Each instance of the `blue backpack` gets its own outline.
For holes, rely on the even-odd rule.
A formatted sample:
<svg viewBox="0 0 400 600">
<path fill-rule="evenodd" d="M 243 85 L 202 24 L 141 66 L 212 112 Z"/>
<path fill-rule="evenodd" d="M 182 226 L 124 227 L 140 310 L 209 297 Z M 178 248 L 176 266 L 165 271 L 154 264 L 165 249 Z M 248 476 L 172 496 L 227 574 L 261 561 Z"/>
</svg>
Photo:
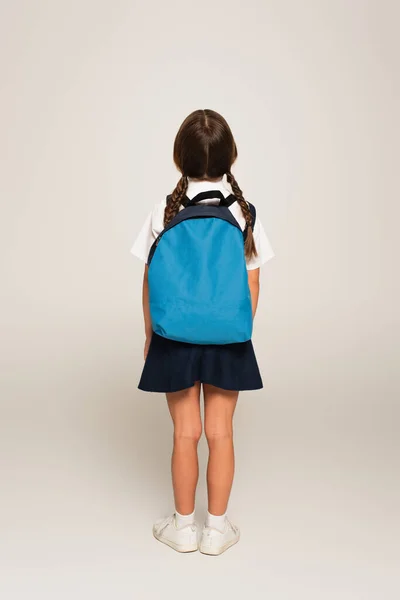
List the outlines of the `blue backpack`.
<svg viewBox="0 0 400 600">
<path fill-rule="evenodd" d="M 153 330 L 156 334 L 172 340 L 200 344 L 227 344 L 248 341 L 252 336 L 252 309 L 244 249 L 247 227 L 244 233 L 228 207 L 237 200 L 231 193 L 226 199 L 220 190 L 199 193 L 190 201 L 186 196 L 183 201 L 184 207 L 161 232 L 151 247 L 147 263 L 148 269 L 150 311 Z M 220 198 L 219 205 L 197 204 L 206 198 Z M 256 215 L 254 206 L 250 205 L 253 229 Z"/>
</svg>

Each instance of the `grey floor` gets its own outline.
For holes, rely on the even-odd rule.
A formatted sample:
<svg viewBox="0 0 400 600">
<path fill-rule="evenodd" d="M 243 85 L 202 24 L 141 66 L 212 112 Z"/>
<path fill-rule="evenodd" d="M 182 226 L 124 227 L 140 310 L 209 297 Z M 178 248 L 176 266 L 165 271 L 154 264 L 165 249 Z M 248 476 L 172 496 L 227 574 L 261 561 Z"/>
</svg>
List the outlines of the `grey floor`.
<svg viewBox="0 0 400 600">
<path fill-rule="evenodd" d="M 308 397 L 285 395 L 301 371 L 285 382 L 267 375 L 265 391 L 242 394 L 235 417 L 237 465 L 229 515 L 241 527 L 242 537 L 240 543 L 218 558 L 199 554 L 181 555 L 152 539 L 152 521 L 173 509 L 168 466 L 172 431 L 163 396 L 138 393 L 127 363 L 118 370 L 116 361 L 113 375 L 94 362 L 46 375 L 33 368 L 19 384 L 15 381 L 13 401 L 3 403 L 1 426 L 1 524 L 0 547 L 2 597 L 11 600 L 22 598 L 65 599 L 85 597 L 108 598 L 193 598 L 242 597 L 283 599 L 354 600 L 398 598 L 395 587 L 398 499 L 394 461 L 395 437 L 388 417 L 384 433 L 381 420 L 378 434 L 376 419 L 367 398 L 360 412 L 356 401 L 350 404 L 345 389 L 322 389 L 316 381 L 307 383 Z M 206 447 L 203 437 L 200 447 L 201 475 L 197 499 L 198 521 L 202 520 L 206 506 L 204 479 Z M 18 399 L 17 392 L 29 379 L 36 394 Z"/>
</svg>

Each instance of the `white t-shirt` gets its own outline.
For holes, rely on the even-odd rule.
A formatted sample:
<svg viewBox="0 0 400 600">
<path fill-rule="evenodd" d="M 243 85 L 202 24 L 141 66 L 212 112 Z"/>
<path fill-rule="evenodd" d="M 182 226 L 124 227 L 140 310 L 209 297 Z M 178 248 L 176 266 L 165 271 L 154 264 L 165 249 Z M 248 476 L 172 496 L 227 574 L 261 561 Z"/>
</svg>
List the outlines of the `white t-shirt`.
<svg viewBox="0 0 400 600">
<path fill-rule="evenodd" d="M 162 202 L 158 203 L 148 215 L 131 249 L 131 253 L 147 263 L 149 252 L 152 245 L 164 228 L 163 220 L 166 203 L 166 197 Z M 248 270 L 256 269 L 273 257 L 274 253 L 272 249 L 261 222 L 257 213 L 253 234 L 255 244 L 257 251 L 257 255 L 246 260 Z M 216 182 L 208 181 L 197 181 L 189 178 L 188 188 L 186 194 L 189 199 L 204 191 L 216 190 L 220 190 L 226 198 L 231 192 L 225 185 L 223 179 Z M 243 231 L 246 224 L 239 204 L 235 201 L 229 208 Z M 219 202 L 219 199 L 207 199 L 199 202 L 200 203 L 214 204 Z"/>
</svg>

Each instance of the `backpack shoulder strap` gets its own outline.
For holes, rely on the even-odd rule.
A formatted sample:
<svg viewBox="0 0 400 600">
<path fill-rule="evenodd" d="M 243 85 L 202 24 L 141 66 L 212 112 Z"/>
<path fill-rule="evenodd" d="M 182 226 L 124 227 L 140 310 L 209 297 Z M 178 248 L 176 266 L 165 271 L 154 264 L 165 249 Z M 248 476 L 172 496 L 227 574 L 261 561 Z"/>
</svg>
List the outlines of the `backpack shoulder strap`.
<svg viewBox="0 0 400 600">
<path fill-rule="evenodd" d="M 254 232 L 254 228 L 256 220 L 256 209 L 254 205 L 248 202 L 250 211 L 252 218 L 252 222 L 251 227 Z"/>
<path fill-rule="evenodd" d="M 252 219 L 251 226 L 252 231 L 254 231 L 254 228 L 256 220 L 256 209 L 254 205 L 248 202 L 249 208 L 251 215 Z M 247 224 L 243 232 L 244 241 L 247 237 L 248 226 Z"/>
</svg>

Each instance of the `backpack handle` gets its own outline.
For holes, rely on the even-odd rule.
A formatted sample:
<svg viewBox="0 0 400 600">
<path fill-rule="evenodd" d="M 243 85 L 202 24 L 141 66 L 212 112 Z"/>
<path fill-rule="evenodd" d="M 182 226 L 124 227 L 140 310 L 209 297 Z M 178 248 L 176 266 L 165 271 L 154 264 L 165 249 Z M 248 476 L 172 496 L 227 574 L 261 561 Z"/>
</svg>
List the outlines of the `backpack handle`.
<svg viewBox="0 0 400 600">
<path fill-rule="evenodd" d="M 185 207 L 194 206 L 200 201 L 206 199 L 210 199 L 219 198 L 219 202 L 218 206 L 230 207 L 236 200 L 236 198 L 233 194 L 229 194 L 226 198 L 220 190 L 210 190 L 208 191 L 204 191 L 199 193 L 191 199 L 190 199 L 185 195 L 182 203 Z M 248 203 L 252 219 L 250 226 L 253 232 L 256 220 L 256 209 L 254 205 L 250 203 Z M 246 241 L 249 225 L 246 225 L 242 235 Z"/>
<path fill-rule="evenodd" d="M 219 206 L 230 206 L 237 199 L 230 193 L 226 198 L 220 190 L 210 190 L 201 192 L 195 196 L 191 200 L 186 196 L 184 197 L 183 202 L 184 206 L 191 206 L 195 205 L 202 200 L 209 199 L 219 198 L 220 202 L 219 201 Z"/>
</svg>

